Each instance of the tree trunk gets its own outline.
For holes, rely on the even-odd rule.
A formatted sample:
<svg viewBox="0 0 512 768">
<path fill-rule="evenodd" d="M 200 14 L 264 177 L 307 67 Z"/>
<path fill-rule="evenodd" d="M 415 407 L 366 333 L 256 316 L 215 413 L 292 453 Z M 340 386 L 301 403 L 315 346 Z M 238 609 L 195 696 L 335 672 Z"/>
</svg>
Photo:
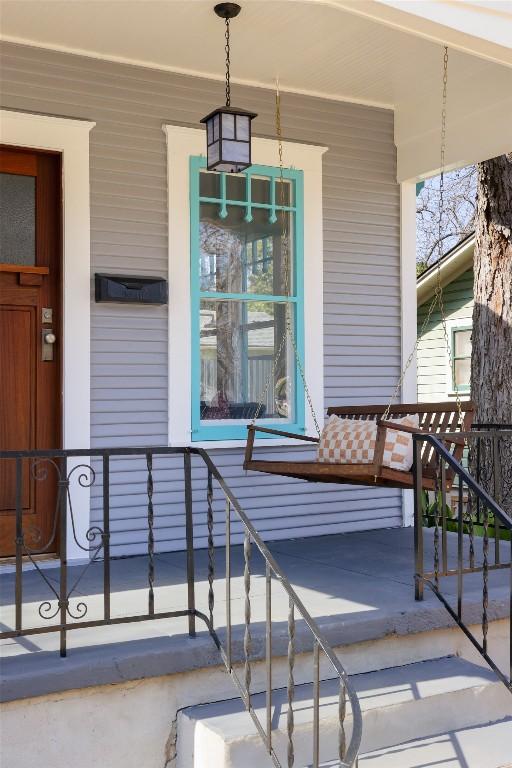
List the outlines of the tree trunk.
<svg viewBox="0 0 512 768">
<path fill-rule="evenodd" d="M 512 153 L 482 162 L 478 167 L 478 180 L 475 253 L 474 258 L 474 298 L 472 344 L 471 390 L 476 409 L 476 422 L 512 425 Z M 482 457 L 482 477 L 488 490 L 510 509 L 512 489 L 512 438 L 500 440 L 500 456 L 497 462 L 489 444 L 484 449 Z"/>
</svg>

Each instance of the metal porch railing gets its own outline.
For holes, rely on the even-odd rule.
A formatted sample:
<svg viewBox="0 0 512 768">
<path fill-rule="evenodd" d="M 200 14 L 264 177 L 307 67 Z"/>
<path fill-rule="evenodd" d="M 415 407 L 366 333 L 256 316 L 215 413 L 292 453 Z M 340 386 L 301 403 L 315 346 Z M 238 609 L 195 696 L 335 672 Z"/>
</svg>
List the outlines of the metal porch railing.
<svg viewBox="0 0 512 768">
<path fill-rule="evenodd" d="M 342 665 L 321 631 L 304 606 L 211 459 L 204 450 L 191 448 L 146 448 L 139 447 L 41 451 L 1 451 L 0 461 L 11 462 L 15 491 L 15 552 L 14 617 L 13 626 L 0 634 L 1 639 L 48 633 L 59 633 L 61 657 L 66 655 L 68 633 L 76 629 L 187 616 L 189 637 L 195 637 L 197 619 L 203 623 L 218 649 L 223 662 L 275 765 L 298 766 L 294 755 L 294 713 L 296 652 L 309 652 L 313 693 L 313 719 L 310 766 L 319 768 L 322 733 L 320 710 L 321 679 L 326 679 L 326 666 L 339 682 L 338 715 L 338 762 L 328 764 L 348 768 L 356 767 L 362 732 L 362 719 L 358 700 Z M 130 462 L 124 471 L 137 476 L 139 484 L 143 481 L 147 564 L 147 603 L 144 612 L 120 616 L 111 611 L 111 586 L 112 547 L 115 540 L 112 485 L 112 465 L 121 461 Z M 170 611 L 158 611 L 155 606 L 155 557 L 160 487 L 170 482 L 183 493 L 181 504 L 184 512 L 187 585 L 187 604 Z M 275 678 L 273 668 L 275 618 L 272 609 L 273 587 L 284 590 L 288 604 L 286 635 L 286 658 L 287 680 L 286 757 L 278 756 L 273 742 L 272 701 Z M 47 541 L 41 541 L 41 534 L 22 513 L 27 489 L 40 482 L 57 483 L 57 502 L 53 527 Z M 253 648 L 254 629 L 251 620 L 251 557 L 254 546 L 263 559 L 265 583 L 265 638 L 263 654 Z M 29 563 L 47 586 L 50 597 L 39 604 L 38 613 L 43 624 L 27 624 L 24 610 L 23 573 Z M 205 531 L 208 557 L 207 573 L 208 589 L 206 614 L 196 608 L 195 541 L 199 527 Z M 237 627 L 231 618 L 233 545 L 241 540 L 243 544 L 243 588 L 244 610 L 243 624 Z M 100 618 L 89 618 L 87 601 L 76 592 L 94 562 L 102 569 L 102 604 Z M 74 504 L 81 488 L 94 491 L 99 520 L 80 535 Z M 265 666 L 265 717 L 260 719 L 252 705 L 254 664 L 261 659 Z M 216 577 L 215 528 L 218 532 L 219 516 L 225 544 L 225 572 L 223 580 Z M 68 541 L 74 542 L 88 559 L 71 580 L 67 559 Z M 59 584 L 49 577 L 38 556 L 58 549 Z M 218 586 L 223 590 L 226 607 L 225 622 L 217 628 L 213 619 Z M 311 639 L 306 643 L 296 641 L 297 622 Z M 243 635 L 241 656 L 235 649 L 233 638 L 241 630 Z M 350 733 L 348 727 L 348 709 L 351 713 Z"/>
<path fill-rule="evenodd" d="M 480 425 L 475 429 L 461 435 L 467 440 L 468 451 L 464 461 L 468 468 L 455 460 L 443 442 L 443 435 L 414 435 L 415 557 L 416 600 L 423 599 L 424 585 L 431 589 L 466 636 L 512 694 L 512 519 L 495 498 L 510 509 L 512 489 L 508 485 L 509 479 L 501 475 L 501 467 L 508 463 L 512 444 L 512 429 L 490 425 Z M 504 664 L 499 648 L 493 652 L 489 635 L 490 601 L 493 588 L 491 574 L 500 569 L 509 573 L 506 602 L 508 642 L 505 652 L 508 659 Z M 422 446 L 425 442 L 429 444 L 435 460 L 434 491 L 428 492 L 422 490 Z M 474 615 L 466 616 L 465 597 L 469 578 L 471 593 L 475 594 L 475 578 L 480 578 L 478 589 L 481 594 L 481 614 L 475 631 Z M 433 561 L 430 570 L 425 564 L 424 526 L 433 527 Z M 456 594 L 450 594 L 446 588 L 453 583 L 448 579 L 456 579 Z"/>
</svg>

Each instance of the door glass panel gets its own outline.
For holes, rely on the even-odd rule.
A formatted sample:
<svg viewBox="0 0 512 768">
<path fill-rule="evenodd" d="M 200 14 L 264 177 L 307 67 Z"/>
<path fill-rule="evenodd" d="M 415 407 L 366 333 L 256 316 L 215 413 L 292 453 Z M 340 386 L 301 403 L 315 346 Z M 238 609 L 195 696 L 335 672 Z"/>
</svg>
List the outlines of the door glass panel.
<svg viewBox="0 0 512 768">
<path fill-rule="evenodd" d="M 36 214 L 35 191 L 35 177 L 4 173 L 0 173 L 0 263 L 13 264 L 25 266 L 35 266 L 36 255 L 35 238 Z"/>
</svg>

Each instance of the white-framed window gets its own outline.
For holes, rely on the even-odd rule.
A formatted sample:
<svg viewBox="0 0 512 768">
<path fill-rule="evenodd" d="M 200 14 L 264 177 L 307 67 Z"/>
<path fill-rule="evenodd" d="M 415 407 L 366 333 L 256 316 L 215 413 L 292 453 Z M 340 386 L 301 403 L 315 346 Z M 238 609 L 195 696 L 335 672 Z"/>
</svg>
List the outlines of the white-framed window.
<svg viewBox="0 0 512 768">
<path fill-rule="evenodd" d="M 471 326 L 465 325 L 461 326 L 452 326 L 451 333 L 451 350 L 452 354 L 451 375 L 451 385 L 452 391 L 456 392 L 469 393 L 471 381 L 471 363 L 472 341 L 471 343 L 472 330 Z"/>
<path fill-rule="evenodd" d="M 246 430 L 263 390 L 261 386 L 281 341 L 285 313 L 289 311 L 316 412 L 323 412 L 323 311 L 322 158 L 325 147 L 284 142 L 285 178 L 288 200 L 280 197 L 277 141 L 253 138 L 252 156 L 253 164 L 246 175 L 207 174 L 205 167 L 205 130 L 165 125 L 168 165 L 169 237 L 169 441 L 171 445 L 208 444 L 212 446 L 237 445 L 245 440 Z M 313 430 L 312 418 L 306 408 L 303 387 L 289 341 L 275 372 L 280 381 L 273 381 L 260 414 L 261 421 L 299 434 Z M 280 284 L 283 280 L 282 269 L 273 258 L 281 243 L 280 201 L 287 209 L 290 249 L 286 291 Z M 226 264 L 226 244 L 233 245 L 234 260 Z M 206 235 L 217 233 L 213 244 Z"/>
</svg>

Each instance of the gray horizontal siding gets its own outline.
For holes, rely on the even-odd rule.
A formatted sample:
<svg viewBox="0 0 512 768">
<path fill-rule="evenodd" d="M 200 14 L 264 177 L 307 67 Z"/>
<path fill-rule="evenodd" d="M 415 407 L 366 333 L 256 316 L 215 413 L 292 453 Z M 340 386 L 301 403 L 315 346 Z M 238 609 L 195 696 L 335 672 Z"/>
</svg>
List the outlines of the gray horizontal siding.
<svg viewBox="0 0 512 768">
<path fill-rule="evenodd" d="M 423 334 L 420 333 L 428 311 L 429 301 L 418 308 L 418 333 L 419 337 L 417 359 L 418 401 L 423 402 L 445 400 L 451 391 L 451 385 L 447 375 L 448 362 L 448 355 L 440 311 L 436 308 Z M 460 322 L 461 326 L 472 326 L 473 298 L 473 271 L 471 268 L 443 289 L 443 303 L 447 320 Z"/>
<path fill-rule="evenodd" d="M 393 114 L 389 111 L 283 93 L 283 128 L 286 138 L 325 144 L 330 148 L 324 159 L 324 263 L 325 299 L 323 308 L 325 329 L 325 399 L 328 404 L 385 402 L 393 389 L 400 367 L 399 194 L 395 179 L 395 150 L 393 142 Z M 167 275 L 166 153 L 162 122 L 196 125 L 205 112 L 224 97 L 222 83 L 11 44 L 2 44 L 2 101 L 6 107 L 95 120 L 96 126 L 91 133 L 91 187 L 92 271 L 128 272 Z M 167 400 L 169 367 L 167 357 L 167 308 L 101 306 L 92 303 L 91 435 L 94 446 L 167 444 Z M 369 488 L 345 489 L 242 473 L 240 450 L 214 450 L 214 458 L 264 538 L 284 538 L 398 525 L 401 521 L 400 493 Z M 113 463 L 111 479 L 113 554 L 127 554 L 143 551 L 146 545 L 145 473 L 140 459 Z M 182 549 L 184 542 L 182 477 L 176 459 L 155 473 L 157 547 L 162 550 Z M 259 135 L 274 136 L 274 94 L 267 90 L 234 86 L 235 101 L 258 113 L 255 129 Z M 205 543 L 204 490 L 196 497 L 196 530 L 199 544 Z M 92 522 L 101 523 L 100 473 L 92 495 Z M 302 451 L 270 449 L 271 456 L 301 455 Z"/>
</svg>

